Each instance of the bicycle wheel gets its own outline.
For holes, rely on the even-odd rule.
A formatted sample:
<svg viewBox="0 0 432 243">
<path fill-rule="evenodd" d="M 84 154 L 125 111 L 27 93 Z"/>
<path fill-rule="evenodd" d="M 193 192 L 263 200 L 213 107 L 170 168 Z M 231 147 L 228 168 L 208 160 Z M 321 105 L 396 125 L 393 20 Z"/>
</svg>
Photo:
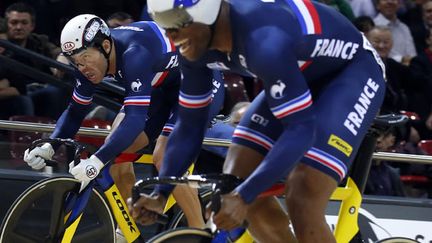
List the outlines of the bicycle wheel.
<svg viewBox="0 0 432 243">
<path fill-rule="evenodd" d="M 409 238 L 401 237 L 390 237 L 392 238 L 388 238 L 377 241 L 374 243 L 420 243 L 417 241 Z"/>
<path fill-rule="evenodd" d="M 81 184 L 72 178 L 63 177 L 61 178 L 50 178 L 41 181 L 33 185 L 21 194 L 15 201 L 9 209 L 2 223 L 1 228 L 0 242 L 4 243 L 15 242 L 26 243 L 49 242 L 59 242 L 59 239 L 55 239 L 64 221 L 65 213 L 63 209 L 66 196 L 75 191 Z M 114 242 L 115 236 L 114 222 L 109 208 L 104 199 L 99 192 L 93 189 L 93 192 L 85 209 L 82 218 L 73 238 L 72 242 Z"/>
<path fill-rule="evenodd" d="M 212 234 L 207 231 L 202 229 L 190 228 L 185 228 L 181 227 L 183 228 L 172 229 L 161 233 L 153 237 L 149 241 L 148 239 L 147 243 L 186 243 L 184 242 L 191 243 L 211 243 L 213 238 Z"/>
</svg>

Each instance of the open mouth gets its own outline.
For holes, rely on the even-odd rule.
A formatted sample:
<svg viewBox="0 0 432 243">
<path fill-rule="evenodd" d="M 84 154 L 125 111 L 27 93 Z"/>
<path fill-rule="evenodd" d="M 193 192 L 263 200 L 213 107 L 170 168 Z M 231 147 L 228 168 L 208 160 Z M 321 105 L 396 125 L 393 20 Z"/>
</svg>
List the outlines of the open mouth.
<svg viewBox="0 0 432 243">
<path fill-rule="evenodd" d="M 86 73 L 85 75 L 88 80 L 94 81 L 96 77 L 95 74 L 90 73 Z"/>
<path fill-rule="evenodd" d="M 179 42 L 176 42 L 175 45 L 180 47 L 180 49 L 179 49 L 181 54 L 183 54 L 187 52 L 190 48 L 190 43 L 189 39 L 185 39 Z"/>
</svg>

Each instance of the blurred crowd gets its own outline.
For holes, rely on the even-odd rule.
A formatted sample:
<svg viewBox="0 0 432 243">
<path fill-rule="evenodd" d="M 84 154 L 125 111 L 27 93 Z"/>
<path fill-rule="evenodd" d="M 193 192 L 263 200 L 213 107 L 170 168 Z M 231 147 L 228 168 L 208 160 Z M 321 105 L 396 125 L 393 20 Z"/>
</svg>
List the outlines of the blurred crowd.
<svg viewBox="0 0 432 243">
<path fill-rule="evenodd" d="M 354 24 L 365 35 L 381 57 L 386 66 L 387 90 L 381 113 L 404 113 L 412 118 L 406 127 L 390 131 L 379 138 L 377 150 L 417 154 L 432 154 L 432 150 L 428 150 L 424 140 L 432 140 L 432 0 L 316 0 L 338 10 Z M 63 60 L 58 46 L 60 33 L 63 26 L 69 19 L 78 14 L 87 13 L 95 14 L 106 20 L 111 29 L 135 21 L 150 20 L 147 13 L 145 0 L 96 0 L 92 1 L 72 0 L 51 0 L 23 1 L 1 0 L 0 5 L 0 38 L 52 59 Z M 31 116 L 46 117 L 55 121 L 66 107 L 70 96 L 70 92 L 39 80 L 34 80 L 22 73 L 1 65 L 0 70 L 0 119 L 9 119 L 15 116 Z M 431 197 L 431 187 L 432 171 L 430 166 L 393 163 L 382 161 L 374 161 L 365 193 L 382 195 Z M 240 102 L 250 102 L 262 89 L 262 83 L 258 80 L 229 73 L 225 73 L 227 95 L 222 113 L 228 115 L 232 109 L 239 109 L 235 105 Z M 57 70 L 0 47 L 0 55 L 6 56 L 63 80 L 70 78 Z M 88 117 L 110 120 L 117 111 L 110 111 L 103 107 L 96 107 Z"/>
</svg>

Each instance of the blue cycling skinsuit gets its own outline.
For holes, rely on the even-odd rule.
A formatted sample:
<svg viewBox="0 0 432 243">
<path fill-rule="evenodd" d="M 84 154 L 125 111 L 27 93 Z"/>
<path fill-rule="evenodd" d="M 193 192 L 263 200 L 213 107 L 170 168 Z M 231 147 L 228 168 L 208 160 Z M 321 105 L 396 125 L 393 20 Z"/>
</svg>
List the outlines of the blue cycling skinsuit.
<svg viewBox="0 0 432 243">
<path fill-rule="evenodd" d="M 126 113 L 124 118 L 110 138 L 95 154 L 101 161 L 105 163 L 119 154 L 131 145 L 140 132 L 144 131 L 152 142 L 164 130 L 164 135 L 168 135 L 175 122 L 181 76 L 179 69 L 178 53 L 174 45 L 165 35 L 164 30 L 160 28 L 153 22 L 135 22 L 127 26 L 121 26 L 112 30 L 112 38 L 114 42 L 116 54 L 116 73 L 115 78 L 125 89 L 125 96 L 122 111 Z M 88 80 L 77 70 L 75 74 L 76 84 L 70 104 L 58 120 L 56 128 L 51 137 L 69 138 L 75 135 L 78 130 L 83 119 L 88 112 L 96 86 Z M 222 104 L 224 95 L 222 73 L 218 71 L 212 73 L 212 81 L 215 85 L 211 92 L 213 97 L 209 102 L 213 108 L 208 120 L 217 115 Z"/>
<path fill-rule="evenodd" d="M 265 155 L 264 159 L 251 175 L 239 186 L 235 189 L 248 204 L 275 182 L 285 177 L 298 162 L 305 163 L 327 174 L 338 181 L 343 179 L 364 136 L 378 111 L 383 99 L 385 88 L 384 66 L 378 55 L 367 40 L 347 19 L 334 9 L 325 5 L 307 0 L 281 0 L 269 1 L 249 0 L 234 0 L 226 2 L 230 5 L 229 13 L 232 36 L 232 52 L 226 53 L 211 49 L 193 63 L 180 57 L 180 67 L 185 79 L 181 86 L 179 114 L 177 125 L 182 127 L 171 134 L 164 159 L 173 163 L 164 163 L 159 175 L 181 175 L 197 151 L 204 134 L 206 125 L 201 119 L 206 116 L 205 97 L 211 88 L 211 70 L 227 70 L 244 75 L 250 75 L 262 79 L 264 83 L 264 91 L 254 99 L 252 104 L 234 132 L 232 142 L 250 147 Z M 185 97 L 203 97 L 199 106 L 190 106 Z M 167 186 L 158 186 L 155 191 L 166 195 L 172 188 Z"/>
</svg>

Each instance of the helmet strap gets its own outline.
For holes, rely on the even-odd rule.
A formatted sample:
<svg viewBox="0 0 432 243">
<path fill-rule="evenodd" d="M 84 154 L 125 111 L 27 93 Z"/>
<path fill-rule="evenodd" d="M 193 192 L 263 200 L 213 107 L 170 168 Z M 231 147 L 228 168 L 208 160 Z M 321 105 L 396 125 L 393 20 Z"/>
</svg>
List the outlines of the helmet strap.
<svg viewBox="0 0 432 243">
<path fill-rule="evenodd" d="M 218 21 L 219 17 L 222 7 L 222 5 L 219 9 L 216 20 L 215 19 L 214 23 L 209 26 L 210 30 L 210 39 L 208 44 L 208 48 L 210 47 L 213 41 L 215 29 L 216 28 L 216 24 Z"/>
<path fill-rule="evenodd" d="M 109 38 L 110 45 L 110 49 L 107 53 L 101 44 L 99 47 L 99 48 L 101 52 L 107 61 L 107 66 L 106 71 L 104 76 L 106 76 L 108 73 L 110 65 L 110 61 L 109 59 L 112 49 L 113 45 L 112 41 L 113 42 L 111 38 Z"/>
<path fill-rule="evenodd" d="M 213 24 L 209 26 L 210 30 L 210 36 L 207 48 L 211 48 L 210 47 L 213 41 L 215 29 L 216 22 L 216 20 L 214 24 L 213 22 Z"/>
</svg>

